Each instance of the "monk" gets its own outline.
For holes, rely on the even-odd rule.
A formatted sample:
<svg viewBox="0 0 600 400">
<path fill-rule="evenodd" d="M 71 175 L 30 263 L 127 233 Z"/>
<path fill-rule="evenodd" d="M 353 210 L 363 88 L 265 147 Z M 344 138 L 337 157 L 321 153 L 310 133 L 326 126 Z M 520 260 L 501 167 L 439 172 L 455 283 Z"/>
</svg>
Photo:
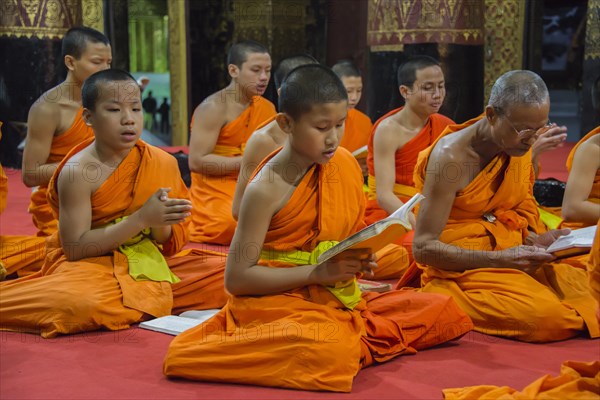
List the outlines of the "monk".
<svg viewBox="0 0 600 400">
<path fill-rule="evenodd" d="M 261 125 L 251 136 L 247 143 L 245 152 L 243 156 L 238 180 L 235 191 L 232 208 L 233 217 L 237 220 L 241 201 L 249 178 L 262 160 L 271 153 L 284 145 L 288 138 L 288 134 L 281 130 L 276 120 L 276 116 L 272 116 Z M 399 278 L 408 266 L 408 258 L 406 249 L 397 245 L 391 244 L 376 253 L 378 267 L 374 272 L 374 278 L 381 279 Z M 302 65 L 319 63 L 310 55 L 296 55 L 282 60 L 275 71 L 274 79 L 278 94 L 285 77 L 295 68 Z M 348 132 L 346 124 L 345 126 L 343 138 Z M 348 108 L 348 116 L 353 108 Z M 350 99 L 350 92 L 345 84 Z M 349 123 L 347 117 L 345 124 Z"/>
<path fill-rule="evenodd" d="M 360 101 L 362 96 L 363 85 L 361 73 L 359 69 L 355 64 L 348 60 L 342 60 L 335 64 L 332 69 L 341 80 L 346 88 L 348 96 L 348 112 L 345 124 L 344 135 L 339 145 L 354 153 L 365 146 L 367 146 L 373 125 L 371 120 L 367 115 L 356 109 L 356 107 Z M 368 173 L 366 161 L 366 154 L 363 156 L 357 153 L 357 159 L 365 177 Z"/>
<path fill-rule="evenodd" d="M 0 329 L 36 333 L 46 337 L 105 328 L 111 330 L 124 329 L 147 318 L 168 315 L 177 304 L 190 304 L 189 299 L 177 303 L 177 284 L 185 291 L 190 287 L 189 269 L 178 275 L 178 269 L 169 267 L 164 257 L 177 253 L 186 244 L 189 233 L 186 220 L 190 215 L 191 205 L 175 159 L 167 153 L 140 140 L 143 123 L 140 87 L 132 76 L 121 70 L 104 70 L 94 74 L 86 80 L 82 90 L 83 118 L 94 130 L 95 136 L 76 146 L 58 165 L 49 185 L 49 203 L 59 219 L 59 230 L 47 239 L 47 256 L 41 271 L 27 277 L 2 283 L 0 290 Z M 200 284 L 195 297 L 205 296 Z M 202 260 L 198 259 L 196 265 L 200 270 Z M 208 300 L 206 309 L 214 306 Z"/>
<path fill-rule="evenodd" d="M 276 121 L 276 114 L 263 122 L 251 136 L 247 141 L 240 168 L 240 172 L 236 186 L 232 204 L 232 214 L 234 219 L 238 219 L 240 203 L 247 184 L 250 177 L 256 168 L 264 158 L 277 149 L 283 146 L 288 136 L 285 132 L 280 129 Z M 318 64 L 318 61 L 307 53 L 288 57 L 281 60 L 273 76 L 276 89 L 279 96 L 281 86 L 287 74 L 296 67 L 307 64 Z"/>
<path fill-rule="evenodd" d="M 566 164 L 569 173 L 561 210 L 564 221 L 562 226 L 574 229 L 594 225 L 600 218 L 600 126 L 598 126 L 581 139 L 570 152 Z"/>
<path fill-rule="evenodd" d="M 532 195 L 533 176 L 530 149 L 537 136 L 548 130 L 560 130 L 555 126 L 548 126 L 549 98 L 547 87 L 541 78 L 531 71 L 511 71 L 501 76 L 494 85 L 484 114 L 461 125 L 450 125 L 433 145 L 419 155 L 414 176 L 416 187 L 426 197 L 419 209 L 413 245 L 415 259 L 422 270 L 422 292 L 451 295 L 474 321 L 476 331 L 531 342 L 546 342 L 566 339 L 586 332 L 592 337 L 598 337 L 600 333 L 595 315 L 595 302 L 589 291 L 584 263 L 571 260 L 567 263 L 557 261 L 545 249 L 559 236 L 568 233 L 568 229 L 545 231 Z"/>
<path fill-rule="evenodd" d="M 227 63 L 231 82 L 227 87 L 209 96 L 195 109 L 191 126 L 189 165 L 192 174 L 191 195 L 193 206 L 190 228 L 192 241 L 228 245 L 233 235 L 236 224 L 231 212 L 233 197 L 246 142 L 250 136 L 262 122 L 275 114 L 275 109 L 273 104 L 261 96 L 266 90 L 271 75 L 271 58 L 266 48 L 260 44 L 252 41 L 245 41 L 233 45 L 229 51 Z"/>
<path fill-rule="evenodd" d="M 232 297 L 225 307 L 212 319 L 177 336 L 170 345 L 164 365 L 166 376 L 209 381 L 229 382 L 310 390 L 350 392 L 353 379 L 361 368 L 456 338 L 471 329 L 471 322 L 448 296 L 424 294 L 409 290 L 361 294 L 356 285 L 356 275 L 367 274 L 375 265 L 369 250 L 349 251 L 326 263 L 315 264 L 315 256 L 332 241 L 339 241 L 363 227 L 364 198 L 358 164 L 351 154 L 339 146 L 347 113 L 347 95 L 344 86 L 332 71 L 321 65 L 304 65 L 292 71 L 282 85 L 277 123 L 290 137 L 281 150 L 264 161 L 249 184 L 242 200 L 238 226 L 232 242 L 226 268 L 225 284 Z M 334 170 L 338 179 L 329 179 Z"/>
<path fill-rule="evenodd" d="M 95 72 L 110 68 L 112 60 L 111 47 L 107 38 L 101 33 L 91 28 L 83 27 L 74 27 L 67 32 L 62 42 L 62 51 L 67 73 L 65 81 L 43 94 L 31 107 L 28 117 L 28 130 L 23 155 L 22 178 L 25 185 L 32 188 L 37 187 L 32 194 L 29 208 L 34 224 L 38 229 L 37 236 L 48 236 L 57 231 L 57 222 L 46 199 L 48 183 L 59 163 L 74 146 L 93 136 L 93 130 L 85 124 L 82 117 L 81 88 L 84 81 Z"/>
<path fill-rule="evenodd" d="M 405 99 L 405 106 L 388 112 L 375 123 L 369 140 L 367 161 L 369 189 L 365 220 L 368 225 L 384 218 L 399 208 L 417 192 L 414 186 L 412 175 L 418 154 L 435 140 L 446 126 L 454 122 L 438 112 L 445 98 L 445 82 L 443 73 L 437 60 L 427 56 L 415 56 L 399 67 L 397 74 L 400 95 Z M 407 250 L 408 255 L 405 268 L 400 272 L 400 276 L 412 261 L 412 246 L 413 230 L 395 242 Z M 414 227 L 414 214 L 410 213 L 411 222 Z"/>
</svg>

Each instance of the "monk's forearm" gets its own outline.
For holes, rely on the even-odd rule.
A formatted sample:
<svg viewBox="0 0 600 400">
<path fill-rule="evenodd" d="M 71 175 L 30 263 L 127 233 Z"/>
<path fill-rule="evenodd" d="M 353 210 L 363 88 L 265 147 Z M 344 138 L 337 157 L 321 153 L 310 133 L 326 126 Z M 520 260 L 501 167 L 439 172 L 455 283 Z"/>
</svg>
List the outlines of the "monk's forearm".
<svg viewBox="0 0 600 400">
<path fill-rule="evenodd" d="M 300 266 L 289 268 L 273 268 L 256 265 L 231 274 L 226 268 L 225 279 L 225 286 L 228 292 L 234 295 L 264 295 L 282 292 L 306 286 L 314 283 L 311 279 L 312 273 L 316 266 L 312 265 Z"/>
<path fill-rule="evenodd" d="M 158 243 L 162 244 L 166 242 L 170 239 L 172 234 L 172 230 L 171 226 L 163 226 L 159 227 L 152 227 L 151 230 L 151 234 L 153 239 Z"/>
<path fill-rule="evenodd" d="M 401 207 L 404 203 L 393 193 L 386 193 L 377 196 L 377 200 L 380 207 L 385 210 L 389 214 L 391 214 Z"/>
<path fill-rule="evenodd" d="M 600 219 L 600 204 L 589 202 L 591 201 L 583 201 L 576 204 L 567 204 L 563 205 L 562 211 L 562 215 L 565 220 L 569 222 L 580 222 L 592 225 L 597 223 L 598 219 Z"/>
<path fill-rule="evenodd" d="M 190 158 L 189 166 L 191 171 L 197 173 L 210 176 L 221 176 L 239 172 L 242 158 L 241 156 L 229 157 L 213 154 L 209 154 L 204 156 L 198 157 L 195 159 Z"/>
<path fill-rule="evenodd" d="M 134 212 L 130 217 L 115 224 L 100 228 L 93 229 L 86 232 L 79 238 L 74 240 L 62 240 L 62 246 L 67 260 L 72 261 L 76 261 L 87 258 L 102 256 L 107 254 L 116 249 L 121 245 L 136 235 L 145 228 L 140 220 Z"/>
<path fill-rule="evenodd" d="M 22 172 L 22 180 L 25 185 L 29 187 L 33 187 L 43 185 L 47 185 L 56 170 L 58 166 L 58 163 L 53 163 L 51 164 L 46 164 L 38 165 L 33 168 L 25 168 Z"/>
<path fill-rule="evenodd" d="M 502 265 L 501 259 L 502 255 L 499 251 L 488 251 L 478 250 L 474 248 L 464 248 L 444 243 L 440 241 L 429 241 L 425 243 L 420 243 L 415 241 L 413 245 L 413 251 L 415 259 L 418 263 L 444 270 L 460 272 L 480 268 L 496 268 Z"/>
</svg>

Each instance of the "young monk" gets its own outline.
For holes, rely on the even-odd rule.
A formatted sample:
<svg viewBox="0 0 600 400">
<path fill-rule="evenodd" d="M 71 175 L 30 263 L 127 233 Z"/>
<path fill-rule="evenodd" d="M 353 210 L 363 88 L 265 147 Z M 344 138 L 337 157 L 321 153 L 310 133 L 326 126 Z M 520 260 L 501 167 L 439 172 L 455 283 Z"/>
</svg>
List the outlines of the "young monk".
<svg viewBox="0 0 600 400">
<path fill-rule="evenodd" d="M 369 138 L 373 125 L 371 120 L 368 116 L 356 109 L 356 107 L 360 101 L 362 94 L 363 85 L 361 73 L 359 69 L 355 64 L 348 60 L 343 60 L 335 64 L 332 69 L 341 80 L 346 88 L 348 96 L 348 114 L 345 123 L 344 135 L 339 145 L 353 152 L 368 144 Z M 358 158 L 364 176 L 367 176 L 368 172 L 365 158 Z"/>
<path fill-rule="evenodd" d="M 45 93 L 34 103 L 29 112 L 27 137 L 23 154 L 22 177 L 24 184 L 29 187 L 38 187 L 32 194 L 29 209 L 35 225 L 38 229 L 38 236 L 47 236 L 57 231 L 57 222 L 46 199 L 48 183 L 59 163 L 74 146 L 93 136 L 92 129 L 86 125 L 82 117 L 81 88 L 84 81 L 95 72 L 110 68 L 112 57 L 111 49 L 108 39 L 101 33 L 91 28 L 83 27 L 74 27 L 67 32 L 62 42 L 62 51 L 65 65 L 68 71 L 65 81 Z"/>
<path fill-rule="evenodd" d="M 356 276 L 370 271 L 375 266 L 368 249 L 347 252 L 326 263 L 315 264 L 316 255 L 332 241 L 340 241 L 364 226 L 362 216 L 364 197 L 358 164 L 351 154 L 339 146 L 347 113 L 347 95 L 344 86 L 332 71 L 320 65 L 304 65 L 292 71 L 283 84 L 279 101 L 278 125 L 289 137 L 282 149 L 265 160 L 249 184 L 242 200 L 238 226 L 232 242 L 226 268 L 225 285 L 232 296 L 226 306 L 211 320 L 176 337 L 170 346 L 164 366 L 166 376 L 212 381 L 229 382 L 310 390 L 351 391 L 353 378 L 361 368 L 446 341 L 462 335 L 470 329 L 471 322 L 449 297 L 405 291 L 361 294 L 356 285 Z"/>
<path fill-rule="evenodd" d="M 232 81 L 227 87 L 209 96 L 194 111 L 191 130 L 189 164 L 192 174 L 191 195 L 193 204 L 191 230 L 191 240 L 195 242 L 205 242 L 226 245 L 230 243 L 236 224 L 231 212 L 231 208 L 235 187 L 246 142 L 254 130 L 264 121 L 275 114 L 274 104 L 260 96 L 266 91 L 271 71 L 271 58 L 266 48 L 260 44 L 252 41 L 243 41 L 232 46 L 228 54 L 228 71 Z"/>
<path fill-rule="evenodd" d="M 186 244 L 189 232 L 185 219 L 190 216 L 191 206 L 185 185 L 181 178 L 176 160 L 167 153 L 140 140 L 143 123 L 140 87 L 132 76 L 121 70 L 105 70 L 90 76 L 82 88 L 83 118 L 94 129 L 95 137 L 76 146 L 58 165 L 49 185 L 49 202 L 59 219 L 59 231 L 47 239 L 47 258 L 40 272 L 27 277 L 3 283 L 0 289 L 0 329 L 40 333 L 44 337 L 104 328 L 112 330 L 123 329 L 148 317 L 168 315 L 178 303 L 178 284 L 187 296 L 191 277 L 179 273 L 177 268 L 170 269 L 165 257 L 176 253 Z M 202 285 L 197 285 L 196 297 L 204 297 Z M 203 260 L 198 259 L 196 265 L 199 271 Z"/>
<path fill-rule="evenodd" d="M 471 317 L 477 331 L 532 342 L 545 342 L 566 339 L 587 331 L 592 338 L 600 334 L 595 314 L 595 300 L 590 296 L 584 264 L 571 259 L 568 264 L 554 260 L 554 256 L 545 250 L 554 240 L 569 230 L 544 231 L 532 194 L 533 176 L 530 149 L 537 136 L 547 130 L 560 130 L 557 126 L 548 127 L 549 97 L 546 85 L 540 77 L 529 71 L 511 71 L 501 76 L 494 84 L 485 114 L 461 125 L 450 126 L 431 147 L 421 153 L 414 174 L 416 188 L 426 196 L 419 210 L 414 240 L 414 256 L 423 272 L 421 279 L 423 292 L 451 295 Z"/>
<path fill-rule="evenodd" d="M 412 176 L 418 154 L 432 143 L 436 139 L 446 126 L 454 122 L 438 112 L 445 98 L 445 81 L 443 72 L 437 60 L 427 56 L 415 56 L 399 67 L 397 74 L 400 94 L 405 99 L 405 106 L 391 111 L 376 121 L 369 140 L 367 162 L 369 175 L 368 180 L 369 191 L 365 218 L 366 224 L 371 224 L 384 218 L 399 208 L 416 193 Z M 412 246 L 413 230 L 396 242 L 407 249 L 409 262 L 412 262 Z M 410 213 L 410 217 L 414 227 L 414 214 Z"/>
<path fill-rule="evenodd" d="M 240 168 L 240 172 L 236 186 L 232 204 L 232 211 L 233 217 L 237 220 L 242 197 L 249 179 L 256 168 L 264 158 L 277 149 L 283 146 L 287 138 L 287 134 L 280 129 L 276 121 L 276 114 L 263 122 L 251 136 L 247 141 Z M 318 64 L 318 61 L 313 57 L 307 54 L 302 54 L 285 58 L 279 64 L 274 74 L 274 82 L 279 96 L 281 86 L 287 74 L 296 67 L 307 64 Z"/>
<path fill-rule="evenodd" d="M 284 145 L 289 136 L 279 127 L 275 115 L 263 123 L 252 135 L 248 141 L 242 160 L 239 176 L 234 196 L 232 208 L 233 217 L 237 220 L 239 213 L 239 209 L 246 186 L 251 175 L 262 160 L 271 153 Z M 399 278 L 408 265 L 408 258 L 406 249 L 391 243 L 377 253 L 378 267 L 374 272 L 374 278 L 380 279 Z M 300 65 L 313 64 L 319 64 L 313 57 L 307 55 L 291 56 L 282 60 L 278 66 L 274 75 L 275 84 L 279 93 L 284 79 L 289 72 Z M 344 138 L 348 132 L 347 127 L 348 117 L 345 122 Z M 352 110 L 349 106 L 348 116 Z M 348 86 L 345 85 L 349 96 Z"/>
</svg>

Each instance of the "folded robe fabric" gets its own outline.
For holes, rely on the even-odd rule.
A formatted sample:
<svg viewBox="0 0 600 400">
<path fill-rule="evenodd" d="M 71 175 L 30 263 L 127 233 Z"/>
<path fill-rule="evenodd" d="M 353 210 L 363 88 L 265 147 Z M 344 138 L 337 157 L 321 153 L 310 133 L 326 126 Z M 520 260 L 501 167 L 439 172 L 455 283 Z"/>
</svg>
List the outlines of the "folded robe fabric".
<svg viewBox="0 0 600 400">
<path fill-rule="evenodd" d="M 368 144 L 369 138 L 373 125 L 369 117 L 357 109 L 352 108 L 348 110 L 347 119 L 346 117 L 344 132 L 342 139 L 339 145 L 351 152 L 353 152 Z"/>
<path fill-rule="evenodd" d="M 190 241 L 199 242 L 227 245 L 230 243 L 237 224 L 232 215 L 232 207 L 233 197 L 238 176 L 238 171 L 214 175 L 191 172 L 192 180 L 190 192 L 193 205 L 190 229 Z M 274 104 L 260 96 L 255 96 L 247 108 L 235 119 L 222 128 L 213 153 L 218 155 L 231 157 L 243 155 L 245 145 L 249 137 L 261 123 L 276 114 Z M 214 169 L 219 170 L 220 166 L 215 164 Z M 214 174 L 216 171 L 206 171 Z"/>
<path fill-rule="evenodd" d="M 364 294 L 359 304 L 352 310 L 347 309 L 334 295 L 321 285 L 311 285 L 271 295 L 253 296 L 232 296 L 226 306 L 212 319 L 177 336 L 170 345 L 164 364 L 165 375 L 208 381 L 230 382 L 311 390 L 350 391 L 354 377 L 362 367 L 388 360 L 402 354 L 413 354 L 418 350 L 456 338 L 471 329 L 471 322 L 448 296 L 430 295 L 407 290 Z M 364 194 L 358 165 L 350 153 L 339 148 L 331 161 L 325 165 L 312 167 L 298 185 L 287 204 L 273 216 L 261 251 L 274 252 L 312 251 L 321 242 L 329 240 L 340 241 L 363 227 Z M 260 260 L 260 264 L 275 268 L 295 268 L 294 263 Z M 334 168 L 340 179 L 329 179 Z"/>
</svg>

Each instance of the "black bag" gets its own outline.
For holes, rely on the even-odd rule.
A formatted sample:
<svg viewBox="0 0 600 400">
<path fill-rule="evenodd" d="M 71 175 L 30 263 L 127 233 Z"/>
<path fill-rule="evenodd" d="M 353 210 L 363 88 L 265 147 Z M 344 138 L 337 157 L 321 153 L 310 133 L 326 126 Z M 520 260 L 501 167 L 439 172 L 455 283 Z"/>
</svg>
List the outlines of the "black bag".
<svg viewBox="0 0 600 400">
<path fill-rule="evenodd" d="M 533 189 L 533 193 L 535 198 L 540 205 L 548 207 L 558 207 L 562 206 L 566 183 L 553 178 L 549 178 L 542 180 L 536 180 Z"/>
</svg>

